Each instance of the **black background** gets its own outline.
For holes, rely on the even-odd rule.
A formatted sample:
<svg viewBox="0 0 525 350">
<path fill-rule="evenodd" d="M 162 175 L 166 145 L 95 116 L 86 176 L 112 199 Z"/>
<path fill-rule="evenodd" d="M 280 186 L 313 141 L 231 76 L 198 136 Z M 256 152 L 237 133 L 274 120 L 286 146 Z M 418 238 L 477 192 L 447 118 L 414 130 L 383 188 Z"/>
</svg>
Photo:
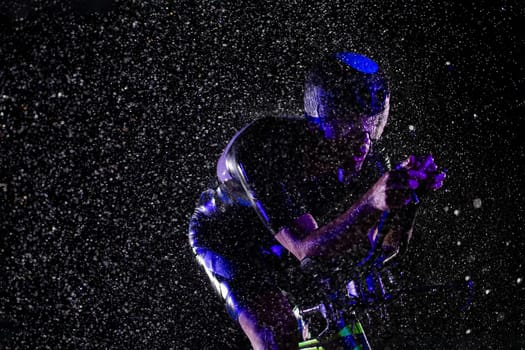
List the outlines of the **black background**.
<svg viewBox="0 0 525 350">
<path fill-rule="evenodd" d="M 329 52 L 345 50 L 366 54 L 380 62 L 392 84 L 392 110 L 384 139 L 397 161 L 412 153 L 433 152 L 437 162 L 449 170 L 445 189 L 422 202 L 415 241 L 408 255 L 412 274 L 425 283 L 471 278 L 477 287 L 471 313 L 458 317 L 434 311 L 422 300 L 400 333 L 417 323 L 429 333 L 405 333 L 413 344 L 437 344 L 448 338 L 452 347 L 495 348 L 525 348 L 523 305 L 523 178 L 524 150 L 520 132 L 525 107 L 523 62 L 525 9 L 520 1 L 474 2 L 470 4 L 406 1 L 401 5 L 375 1 L 263 2 L 244 6 L 232 2 L 177 1 L 149 3 L 99 0 L 62 3 L 28 1 L 0 4 L 0 215 L 2 272 L 0 282 L 0 348 L 152 348 L 197 349 L 248 348 L 248 343 L 229 319 L 192 257 L 186 238 L 187 224 L 199 193 L 210 185 L 216 161 L 229 138 L 246 122 L 265 115 L 301 114 L 303 78 L 307 66 Z M 481 199 L 480 209 L 473 206 L 475 199 Z"/>
</svg>

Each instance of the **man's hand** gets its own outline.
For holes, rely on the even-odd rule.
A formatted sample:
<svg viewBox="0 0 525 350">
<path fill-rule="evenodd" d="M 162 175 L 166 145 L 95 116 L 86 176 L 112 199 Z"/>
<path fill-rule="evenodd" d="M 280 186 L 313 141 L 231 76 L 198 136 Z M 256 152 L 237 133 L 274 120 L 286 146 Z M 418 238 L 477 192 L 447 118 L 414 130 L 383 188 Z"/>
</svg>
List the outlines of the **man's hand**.
<svg viewBox="0 0 525 350">
<path fill-rule="evenodd" d="M 383 211 L 401 208 L 416 200 L 415 192 L 419 195 L 431 190 L 436 190 L 442 187 L 446 175 L 444 171 L 439 171 L 431 155 L 417 157 L 412 155 L 411 156 L 391 170 L 378 180 L 369 193 L 370 197 L 370 203 L 375 207 Z"/>
</svg>

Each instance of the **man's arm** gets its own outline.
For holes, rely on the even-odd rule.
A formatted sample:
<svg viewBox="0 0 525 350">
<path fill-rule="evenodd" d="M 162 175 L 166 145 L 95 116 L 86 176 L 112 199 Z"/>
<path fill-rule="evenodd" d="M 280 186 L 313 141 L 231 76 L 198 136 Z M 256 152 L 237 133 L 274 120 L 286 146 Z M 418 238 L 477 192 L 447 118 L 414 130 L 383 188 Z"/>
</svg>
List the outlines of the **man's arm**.
<svg viewBox="0 0 525 350">
<path fill-rule="evenodd" d="M 308 213 L 303 215 L 296 220 L 293 228 L 285 227 L 278 232 L 275 238 L 300 261 L 307 257 L 322 256 L 330 256 L 336 254 L 341 251 L 364 243 L 368 238 L 368 233 L 372 230 L 383 214 L 383 210 L 373 203 L 373 193 L 374 187 L 343 213 L 327 224 L 320 228 L 318 228 L 314 218 Z"/>
<path fill-rule="evenodd" d="M 416 190 L 420 185 L 426 189 L 436 190 L 441 187 L 445 176 L 443 172 L 437 172 L 437 167 L 430 155 L 422 158 L 410 157 L 391 171 L 382 176 L 363 196 L 346 211 L 323 227 L 319 228 L 313 217 L 307 213 L 298 218 L 292 227 L 285 227 L 278 232 L 275 238 L 300 261 L 307 257 L 330 256 L 365 243 L 367 238 L 373 242 L 375 231 L 375 226 L 385 211 L 405 208 L 412 200 L 412 191 Z M 392 232 L 387 232 L 388 243 L 405 235 L 411 235 L 413 221 L 408 225 L 403 224 L 392 227 Z"/>
<path fill-rule="evenodd" d="M 255 261 L 246 260 L 245 245 L 237 243 L 241 240 L 251 236 L 257 241 L 253 224 L 258 219 L 250 206 L 244 206 L 229 199 L 220 186 L 217 190 L 208 190 L 201 195 L 196 209 L 190 220 L 189 231 L 190 245 L 198 262 L 204 269 L 212 285 L 223 300 L 230 315 L 239 325 L 250 341 L 253 349 L 296 349 L 300 338 L 295 317 L 288 301 L 275 284 L 266 282 Z M 234 183 L 222 184 L 232 191 L 237 190 Z M 253 263 L 251 267 L 246 266 Z"/>
</svg>

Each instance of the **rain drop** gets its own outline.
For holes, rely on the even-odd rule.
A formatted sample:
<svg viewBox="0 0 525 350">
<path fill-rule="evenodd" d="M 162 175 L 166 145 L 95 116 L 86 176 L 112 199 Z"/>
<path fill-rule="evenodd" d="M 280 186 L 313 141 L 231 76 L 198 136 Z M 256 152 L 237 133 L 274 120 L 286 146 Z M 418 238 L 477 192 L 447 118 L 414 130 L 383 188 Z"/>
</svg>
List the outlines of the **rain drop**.
<svg viewBox="0 0 525 350">
<path fill-rule="evenodd" d="M 474 208 L 479 209 L 481 207 L 482 203 L 481 199 L 479 198 L 477 198 L 473 200 L 473 204 Z"/>
</svg>

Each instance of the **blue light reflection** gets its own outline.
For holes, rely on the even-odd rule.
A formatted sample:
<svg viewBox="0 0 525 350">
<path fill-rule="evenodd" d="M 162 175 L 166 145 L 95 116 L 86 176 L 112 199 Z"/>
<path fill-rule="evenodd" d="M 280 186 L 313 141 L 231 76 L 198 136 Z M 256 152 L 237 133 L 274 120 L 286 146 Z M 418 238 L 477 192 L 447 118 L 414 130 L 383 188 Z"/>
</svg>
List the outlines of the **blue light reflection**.
<svg viewBox="0 0 525 350">
<path fill-rule="evenodd" d="M 368 74 L 375 74 L 378 70 L 378 64 L 373 60 L 365 56 L 356 53 L 344 52 L 335 54 L 337 59 L 360 72 Z"/>
</svg>

